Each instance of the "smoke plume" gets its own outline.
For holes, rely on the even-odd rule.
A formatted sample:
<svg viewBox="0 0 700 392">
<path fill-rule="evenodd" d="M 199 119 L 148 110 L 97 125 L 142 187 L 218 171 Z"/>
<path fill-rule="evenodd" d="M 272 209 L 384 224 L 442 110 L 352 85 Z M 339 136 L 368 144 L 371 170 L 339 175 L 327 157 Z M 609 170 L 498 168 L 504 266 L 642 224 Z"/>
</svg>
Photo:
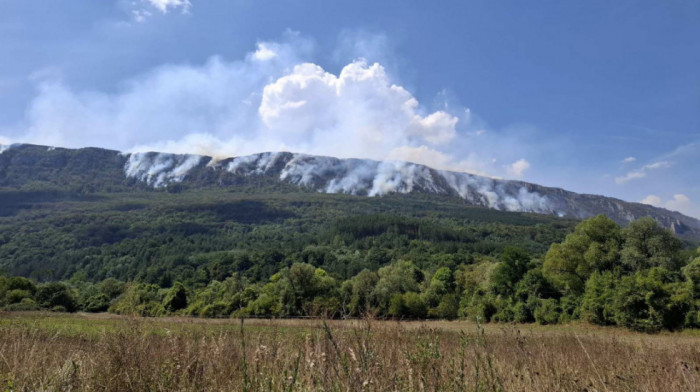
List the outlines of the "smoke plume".
<svg viewBox="0 0 700 392">
<path fill-rule="evenodd" d="M 283 151 L 350 158 L 410 161 L 445 170 L 466 171 L 494 176 L 520 176 L 523 170 L 509 171 L 509 164 L 475 152 L 474 139 L 483 137 L 484 131 L 470 132 L 471 116 L 465 108 L 443 106 L 431 111 L 390 75 L 382 64 L 358 58 L 342 67 L 336 74 L 310 61 L 314 43 L 296 33 L 289 33 L 279 42 L 261 42 L 241 60 L 231 61 L 215 56 L 200 65 L 165 65 L 123 82 L 115 92 L 77 91 L 54 76 L 38 83 L 36 96 L 28 107 L 24 131 L 0 143 L 23 142 L 69 147 L 99 146 L 129 152 L 159 151 L 168 153 L 209 155 L 218 158 L 247 155 L 267 151 Z"/>
</svg>

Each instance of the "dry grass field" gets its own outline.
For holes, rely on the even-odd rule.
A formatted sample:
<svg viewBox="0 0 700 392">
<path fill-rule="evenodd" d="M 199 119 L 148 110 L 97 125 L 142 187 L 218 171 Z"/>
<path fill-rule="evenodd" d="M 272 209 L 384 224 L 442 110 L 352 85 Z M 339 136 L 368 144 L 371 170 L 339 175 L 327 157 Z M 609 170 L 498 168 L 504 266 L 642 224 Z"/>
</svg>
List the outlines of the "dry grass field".
<svg viewBox="0 0 700 392">
<path fill-rule="evenodd" d="M 101 315 L 34 313 L 2 313 L 0 317 L 0 391 L 669 391 L 700 391 L 700 338 L 695 331 L 674 334 L 644 335 L 616 329 L 600 328 L 579 324 L 552 327 L 490 324 L 484 327 L 468 322 L 393 322 L 389 321 L 253 320 L 212 320 L 177 318 L 143 319 Z"/>
</svg>

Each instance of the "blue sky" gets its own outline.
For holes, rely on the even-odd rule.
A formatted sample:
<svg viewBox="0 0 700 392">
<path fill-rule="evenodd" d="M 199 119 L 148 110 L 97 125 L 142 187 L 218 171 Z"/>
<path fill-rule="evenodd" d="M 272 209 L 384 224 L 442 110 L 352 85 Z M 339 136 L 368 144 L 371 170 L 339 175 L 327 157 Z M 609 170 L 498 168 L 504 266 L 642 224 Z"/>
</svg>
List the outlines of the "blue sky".
<svg viewBox="0 0 700 392">
<path fill-rule="evenodd" d="M 93 145 L 124 150 L 154 149 L 227 155 L 278 149 L 343 156 L 410 160 L 435 166 L 533 182 L 657 205 L 700 217 L 700 3 L 696 1 L 455 1 L 433 2 L 404 1 L 140 0 L 0 0 L 0 143 L 29 142 L 74 147 Z"/>
</svg>

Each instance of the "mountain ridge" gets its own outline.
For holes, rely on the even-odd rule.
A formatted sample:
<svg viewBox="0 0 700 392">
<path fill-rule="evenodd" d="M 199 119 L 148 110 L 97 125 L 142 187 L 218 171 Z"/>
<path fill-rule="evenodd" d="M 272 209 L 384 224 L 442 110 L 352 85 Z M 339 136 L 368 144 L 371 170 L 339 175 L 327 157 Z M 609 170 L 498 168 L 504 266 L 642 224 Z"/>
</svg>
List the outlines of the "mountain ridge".
<svg viewBox="0 0 700 392">
<path fill-rule="evenodd" d="M 82 192 L 95 192 L 106 188 L 127 190 L 131 187 L 150 187 L 156 189 L 175 190 L 179 187 L 215 186 L 232 187 L 262 178 L 325 193 L 339 193 L 370 197 L 398 193 L 423 193 L 460 198 L 465 204 L 504 211 L 535 213 L 570 218 L 583 219 L 603 213 L 622 225 L 645 216 L 650 216 L 679 236 L 700 239 L 700 220 L 661 208 L 594 194 L 581 194 L 554 187 L 549 187 L 517 180 L 502 180 L 472 174 L 433 169 L 427 166 L 408 162 L 361 159 L 345 159 L 287 152 L 269 152 L 219 159 L 204 155 L 163 153 L 159 152 L 128 153 L 92 147 L 79 149 L 56 148 L 45 146 L 23 144 L 0 148 L 0 187 L 16 188 L 57 186 L 75 188 L 76 184 L 89 184 Z"/>
</svg>

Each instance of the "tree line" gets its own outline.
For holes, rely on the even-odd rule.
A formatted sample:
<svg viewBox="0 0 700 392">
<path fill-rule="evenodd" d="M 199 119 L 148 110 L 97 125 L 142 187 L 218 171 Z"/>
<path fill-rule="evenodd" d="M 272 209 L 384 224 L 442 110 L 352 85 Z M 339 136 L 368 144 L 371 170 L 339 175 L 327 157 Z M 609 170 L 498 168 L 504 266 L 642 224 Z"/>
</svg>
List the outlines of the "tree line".
<svg viewBox="0 0 700 392">
<path fill-rule="evenodd" d="M 420 265 L 407 258 L 390 259 L 376 269 L 364 268 L 347 279 L 323 267 L 324 248 L 307 248 L 304 259 L 285 264 L 266 279 L 257 280 L 238 271 L 194 281 L 153 283 L 138 280 L 126 282 L 110 278 L 92 283 L 85 272 L 77 272 L 70 280 L 38 284 L 28 278 L 0 276 L 0 306 L 7 310 L 104 311 L 145 316 L 186 315 L 204 317 L 292 317 L 296 316 L 359 317 L 369 313 L 377 317 L 405 319 L 446 319 L 467 318 L 488 322 L 509 322 L 555 324 L 581 319 L 599 325 L 616 325 L 644 332 L 700 327 L 700 250 L 684 249 L 682 242 L 650 218 L 639 219 L 624 229 L 603 215 L 582 221 L 562 242 L 553 244 L 543 256 L 532 255 L 520 247 L 507 247 L 497 256 L 479 255 L 468 258 L 453 258 L 448 252 L 440 255 L 443 259 Z M 370 221 L 345 228 L 342 232 L 357 238 L 382 234 L 377 222 Z M 398 221 L 393 230 L 408 231 L 441 238 L 455 236 L 452 232 L 432 230 Z"/>
</svg>

